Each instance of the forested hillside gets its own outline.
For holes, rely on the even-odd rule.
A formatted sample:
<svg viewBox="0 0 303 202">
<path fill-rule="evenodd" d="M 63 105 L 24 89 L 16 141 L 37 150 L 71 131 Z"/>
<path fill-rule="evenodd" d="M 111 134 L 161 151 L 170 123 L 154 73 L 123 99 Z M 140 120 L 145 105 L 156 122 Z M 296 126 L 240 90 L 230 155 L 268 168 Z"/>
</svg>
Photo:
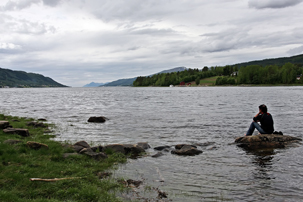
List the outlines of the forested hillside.
<svg viewBox="0 0 303 202">
<path fill-rule="evenodd" d="M 21 71 L 15 71 L 7 69 L 4 69 L 0 68 L 0 87 L 6 87 L 4 86 L 13 87 L 67 87 L 59 83 L 48 77 L 44 77 L 43 75 L 32 73 L 28 73 Z"/>
<path fill-rule="evenodd" d="M 178 85 L 182 83 L 195 82 L 195 84 L 199 85 L 201 79 L 217 76 L 216 85 L 224 85 L 247 84 L 294 84 L 303 83 L 300 77 L 303 72 L 303 55 L 296 56 L 285 58 L 269 59 L 238 64 L 233 65 L 210 67 L 210 68 L 205 66 L 202 70 L 196 69 L 188 69 L 182 72 L 164 73 L 146 77 L 138 77 L 133 84 L 135 86 L 161 86 Z"/>
<path fill-rule="evenodd" d="M 161 86 L 178 85 L 182 82 L 186 82 L 185 83 L 194 81 L 198 84 L 201 79 L 223 74 L 224 73 L 228 74 L 233 71 L 234 71 L 234 68 L 230 66 L 226 66 L 228 67 L 210 67 L 212 68 L 205 67 L 201 70 L 197 69 L 190 69 L 190 68 L 180 72 L 164 73 L 154 75 L 147 77 L 137 77 L 133 84 L 135 86 Z"/>
<path fill-rule="evenodd" d="M 290 57 L 286 57 L 271 59 L 258 60 L 254 61 L 247 62 L 235 64 L 232 66 L 237 66 L 239 68 L 244 66 L 257 65 L 262 66 L 275 65 L 282 66 L 287 63 L 299 64 L 303 64 L 303 54 L 299 55 L 298 55 Z"/>
</svg>

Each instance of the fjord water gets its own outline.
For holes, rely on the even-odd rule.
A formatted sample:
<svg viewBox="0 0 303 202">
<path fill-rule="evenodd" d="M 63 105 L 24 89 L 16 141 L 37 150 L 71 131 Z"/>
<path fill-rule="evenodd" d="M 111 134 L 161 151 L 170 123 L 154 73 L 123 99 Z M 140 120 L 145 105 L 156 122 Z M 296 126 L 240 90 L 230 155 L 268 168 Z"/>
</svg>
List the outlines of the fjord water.
<svg viewBox="0 0 303 202">
<path fill-rule="evenodd" d="M 302 201 L 303 191 L 303 169 L 302 144 L 294 147 L 256 152 L 245 151 L 233 144 L 235 138 L 244 135 L 253 117 L 257 113 L 259 104 L 266 104 L 274 119 L 276 130 L 282 131 L 286 134 L 302 138 L 303 94 L 303 87 L 196 87 L 154 88 L 110 87 L 106 88 L 50 88 L 28 89 L 0 89 L 0 113 L 26 117 L 45 118 L 50 122 L 57 124 L 55 140 L 74 142 L 84 140 L 94 145 L 117 143 L 128 143 L 147 142 L 153 147 L 165 145 L 174 145 L 182 143 L 197 144 L 199 149 L 203 151 L 201 155 L 191 157 L 177 156 L 164 152 L 164 155 L 158 158 L 147 157 L 129 160 L 127 164 L 121 165 L 114 175 L 140 180 L 167 193 L 169 198 L 176 201 Z M 103 124 L 87 123 L 89 116 L 106 116 L 109 120 Z M 149 154 L 157 153 L 152 149 L 148 149 Z"/>
</svg>

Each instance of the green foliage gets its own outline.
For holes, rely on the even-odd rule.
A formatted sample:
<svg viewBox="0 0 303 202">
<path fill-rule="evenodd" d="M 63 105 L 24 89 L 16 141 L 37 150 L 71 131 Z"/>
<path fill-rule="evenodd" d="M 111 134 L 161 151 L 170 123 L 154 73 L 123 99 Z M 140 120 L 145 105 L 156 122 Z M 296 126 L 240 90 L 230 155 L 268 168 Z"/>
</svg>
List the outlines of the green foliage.
<svg viewBox="0 0 303 202">
<path fill-rule="evenodd" d="M 15 71 L 7 69 L 4 69 L 0 68 L 0 87 L 8 86 L 11 87 L 67 87 L 55 81 L 48 77 L 44 77 L 43 75 L 32 73 L 28 73 L 21 71 Z"/>
<path fill-rule="evenodd" d="M 295 65 L 291 63 L 287 63 L 282 66 L 273 65 L 263 66 L 265 67 L 258 65 L 253 65 L 242 67 L 240 68 L 238 78 L 238 84 L 292 84 L 297 82 L 296 79 L 297 75 L 301 75 L 303 71 L 303 67 L 299 65 Z"/>
<path fill-rule="evenodd" d="M 115 181 L 111 179 L 99 179 L 96 173 L 112 169 L 115 164 L 126 162 L 126 158 L 124 155 L 115 153 L 108 155 L 108 158 L 101 161 L 94 160 L 84 155 L 74 156 L 67 158 L 63 158 L 63 153 L 70 152 L 70 148 L 61 146 L 61 143 L 50 140 L 50 135 L 43 135 L 43 129 L 35 128 L 25 125 L 30 119 L 7 116 L 0 114 L 0 120 L 8 120 L 13 127 L 29 129 L 30 137 L 23 137 L 16 135 L 8 135 L 0 131 L 0 201 L 49 201 L 89 201 L 93 202 L 106 201 L 119 201 L 113 193 L 122 187 Z M 36 141 L 48 145 L 49 149 L 32 150 L 26 144 L 27 141 Z M 44 178 L 48 179 L 57 178 L 67 178 L 69 177 L 74 179 L 63 180 L 54 182 L 30 181 L 30 178 Z M 22 142 L 14 145 L 4 144 L 5 139 L 12 139 L 21 140 Z"/>
</svg>

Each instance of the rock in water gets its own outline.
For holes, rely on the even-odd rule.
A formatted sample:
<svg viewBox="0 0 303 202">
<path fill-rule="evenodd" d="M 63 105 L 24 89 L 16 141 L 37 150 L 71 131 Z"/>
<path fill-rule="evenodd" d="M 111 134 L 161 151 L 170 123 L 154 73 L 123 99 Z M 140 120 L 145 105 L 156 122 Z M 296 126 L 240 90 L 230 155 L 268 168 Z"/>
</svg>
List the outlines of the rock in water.
<svg viewBox="0 0 303 202">
<path fill-rule="evenodd" d="M 104 123 L 107 119 L 106 117 L 101 116 L 99 117 L 90 117 L 88 120 L 88 122 L 100 123 Z"/>
<path fill-rule="evenodd" d="M 180 144 L 175 146 L 175 150 L 171 151 L 172 154 L 183 155 L 188 156 L 192 156 L 197 155 L 202 153 L 202 151 L 197 149 L 195 146 L 183 144 Z"/>
<path fill-rule="evenodd" d="M 244 148 L 252 149 L 263 148 L 282 148 L 286 146 L 287 144 L 302 141 L 302 139 L 300 138 L 284 135 L 270 134 L 262 134 L 260 135 L 256 135 L 239 137 L 235 139 L 235 142 L 239 144 L 237 145 Z"/>
</svg>

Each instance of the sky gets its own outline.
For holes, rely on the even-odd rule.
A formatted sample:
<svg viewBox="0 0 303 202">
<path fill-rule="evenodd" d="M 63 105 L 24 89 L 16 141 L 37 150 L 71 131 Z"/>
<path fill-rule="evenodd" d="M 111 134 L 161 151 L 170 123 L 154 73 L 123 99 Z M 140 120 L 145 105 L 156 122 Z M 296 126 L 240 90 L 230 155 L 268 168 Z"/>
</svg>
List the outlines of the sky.
<svg viewBox="0 0 303 202">
<path fill-rule="evenodd" d="M 270 58 L 287 57 L 303 53 L 303 0 L 155 0 L 0 0 L 0 68 L 37 73 L 49 77 L 62 84 L 74 87 L 80 87 L 91 82 L 105 83 L 124 78 L 131 78 L 139 76 L 145 76 L 176 67 L 198 68 L 229 65 L 237 63 Z"/>
</svg>

